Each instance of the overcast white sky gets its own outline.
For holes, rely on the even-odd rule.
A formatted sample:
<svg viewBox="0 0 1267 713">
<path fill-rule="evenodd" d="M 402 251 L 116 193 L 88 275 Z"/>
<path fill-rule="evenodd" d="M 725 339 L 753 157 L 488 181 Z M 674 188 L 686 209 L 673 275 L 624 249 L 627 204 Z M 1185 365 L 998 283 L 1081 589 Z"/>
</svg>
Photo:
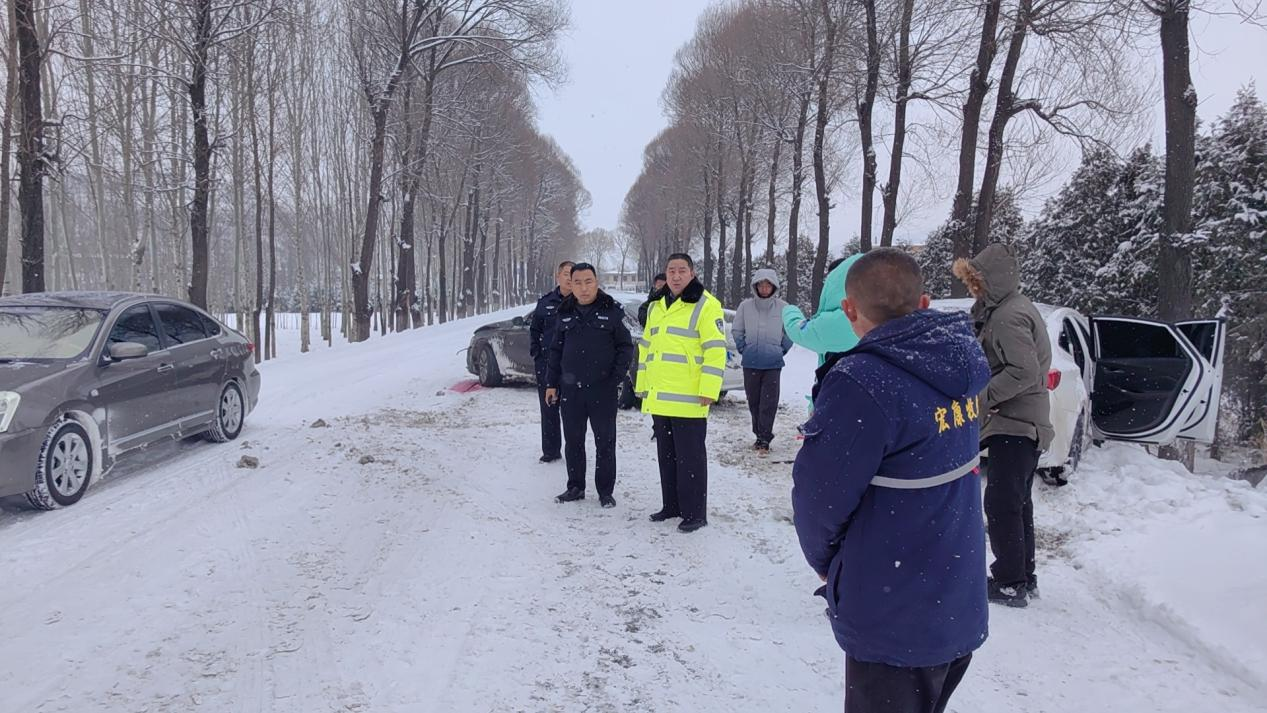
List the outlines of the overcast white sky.
<svg viewBox="0 0 1267 713">
<path fill-rule="evenodd" d="M 624 195 L 640 171 L 644 146 L 667 124 L 659 99 L 672 67 L 674 52 L 692 37 L 699 14 L 712 3 L 708 0 L 572 0 L 572 29 L 561 45 L 569 67 L 569 83 L 556 92 L 538 91 L 540 130 L 553 136 L 575 161 L 594 204 L 583 220 L 586 227 L 617 228 Z M 1208 123 L 1226 110 L 1239 87 L 1256 79 L 1260 94 L 1267 93 L 1267 29 L 1244 26 L 1231 18 L 1194 16 L 1194 81 L 1201 99 L 1200 116 Z M 841 193 L 834 198 L 839 207 L 833 214 L 833 243 L 838 244 L 856 233 L 858 221 L 856 200 Z M 949 208 L 937 204 L 907 219 L 897 235 L 919 239 L 943 220 Z M 1153 127 L 1154 144 L 1162 145 L 1160 94 L 1156 94 L 1157 116 Z"/>
</svg>

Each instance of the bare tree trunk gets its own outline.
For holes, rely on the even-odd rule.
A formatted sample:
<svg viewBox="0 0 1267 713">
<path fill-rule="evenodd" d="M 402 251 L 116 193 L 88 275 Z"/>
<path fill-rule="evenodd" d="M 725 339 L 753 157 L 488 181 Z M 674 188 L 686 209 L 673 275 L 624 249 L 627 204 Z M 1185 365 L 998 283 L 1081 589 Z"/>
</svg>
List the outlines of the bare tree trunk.
<svg viewBox="0 0 1267 713">
<path fill-rule="evenodd" d="M 897 222 L 897 203 L 900 187 L 907 123 L 906 119 L 912 76 L 910 49 L 911 26 L 915 0 L 903 0 L 902 11 L 899 27 L 897 64 L 897 80 L 895 96 L 893 137 L 890 159 L 890 168 L 888 180 L 882 191 L 884 211 L 880 243 L 882 247 L 891 247 Z"/>
<path fill-rule="evenodd" d="M 265 350 L 267 358 L 276 358 L 275 336 L 277 259 L 276 250 L 276 209 L 277 205 L 275 187 L 276 142 L 275 137 L 276 95 L 274 83 L 275 70 L 271 65 L 268 69 L 269 74 L 268 91 L 268 151 L 267 180 L 269 223 L 268 227 L 269 241 L 269 271 L 267 301 Z"/>
<path fill-rule="evenodd" d="M 764 259 L 766 266 L 773 266 L 777 213 L 777 183 L 783 140 L 781 136 L 776 136 L 774 140 L 771 162 L 768 191 L 767 212 L 766 218 L 767 224 L 767 241 Z"/>
<path fill-rule="evenodd" d="M 20 100 L 21 118 L 17 157 L 19 172 L 19 208 L 21 217 L 22 277 L 22 292 L 41 292 L 45 290 L 45 252 L 43 178 L 44 174 L 44 124 L 41 101 L 41 69 L 43 54 L 37 30 L 35 0 L 12 0 L 15 20 L 14 29 L 19 50 L 18 59 L 18 95 Z"/>
<path fill-rule="evenodd" d="M 256 96 L 254 52 L 252 47 L 251 58 L 248 62 L 248 110 L 251 138 L 253 169 L 255 209 L 254 227 L 255 239 L 255 296 L 251 320 L 251 328 L 252 341 L 257 345 L 253 355 L 258 364 L 263 358 L 266 347 L 262 332 L 261 315 L 264 304 L 264 277 L 263 214 L 264 204 L 262 168 L 260 156 L 260 141 L 255 100 Z"/>
<path fill-rule="evenodd" d="M 808 124 L 809 109 L 811 102 L 811 94 L 807 91 L 802 94 L 798 120 L 793 142 L 791 200 L 789 212 L 788 225 L 787 268 L 785 299 L 791 304 L 797 304 L 799 297 L 798 253 L 799 229 L 804 174 L 803 157 L 805 135 Z"/>
<path fill-rule="evenodd" d="M 113 289 L 115 285 L 107 263 L 108 248 L 104 214 L 104 205 L 105 201 L 100 133 L 98 129 L 95 63 L 92 59 L 95 53 L 92 30 L 90 26 L 88 0 L 79 0 L 79 10 L 81 17 L 81 45 L 84 56 L 87 60 L 84 64 L 86 87 L 87 117 L 89 128 L 89 159 L 88 176 L 92 194 L 94 215 L 94 226 L 100 253 L 100 266 L 104 288 Z"/>
<path fill-rule="evenodd" d="M 1161 18 L 1160 35 L 1163 58 L 1163 81 L 1166 135 L 1166 164 L 1164 198 L 1164 224 L 1158 260 L 1159 296 L 1158 317 L 1163 320 L 1174 321 L 1192 318 L 1193 305 L 1191 252 L 1185 241 L 1192 230 L 1192 209 L 1195 178 L 1195 134 L 1197 95 L 1191 79 L 1189 52 L 1189 14 L 1187 2 L 1171 1 Z"/>
<path fill-rule="evenodd" d="M 1002 0 L 984 0 L 983 28 L 981 33 L 976 62 L 970 78 L 968 95 L 963 108 L 963 122 L 959 154 L 959 167 L 957 185 L 952 208 L 950 232 L 952 236 L 954 258 L 970 257 L 972 248 L 972 233 L 969 227 L 973 202 L 973 188 L 981 114 L 986 96 L 990 88 L 989 75 L 997 49 L 997 28 Z M 951 280 L 952 295 L 959 297 L 966 295 L 966 288 L 960 281 Z"/>
<path fill-rule="evenodd" d="M 1164 219 L 1157 264 L 1159 288 L 1158 317 L 1172 322 L 1191 318 L 1193 313 L 1192 256 L 1187 240 L 1193 225 L 1192 210 L 1196 168 L 1195 159 L 1197 94 L 1191 80 L 1189 41 L 1189 2 L 1167 0 L 1160 14 L 1160 40 L 1163 57 L 1163 86 L 1166 134 L 1166 164 L 1163 211 Z M 1192 472 L 1195 465 L 1195 451 L 1191 441 L 1162 447 L 1159 451 L 1160 457 L 1181 462 Z"/>
<path fill-rule="evenodd" d="M 702 283 L 706 285 L 712 284 L 711 273 L 713 260 L 712 249 L 712 231 L 713 223 L 712 200 L 710 173 L 710 168 L 705 166 L 703 172 L 703 193 L 704 197 L 702 222 L 703 228 L 703 272 Z M 660 272 L 659 266 L 650 265 L 649 279 Z M 649 286 L 652 281 L 648 279 Z"/>
<path fill-rule="evenodd" d="M 367 206 L 363 233 L 357 260 L 352 266 L 352 281 L 354 324 L 350 336 L 351 341 L 358 342 L 367 340 L 370 336 L 372 311 L 369 302 L 369 282 L 375 251 L 380 209 L 383 198 L 382 192 L 387 120 L 390 107 L 387 98 L 380 100 L 372 114 L 372 136 L 370 144 L 370 169 Z"/>
<path fill-rule="evenodd" d="M 725 293 L 726 274 L 724 261 L 726 248 L 727 225 L 725 210 L 725 197 L 724 152 L 722 143 L 719 139 L 717 149 L 717 177 L 716 204 L 719 232 L 716 272 L 716 288 L 715 293 L 720 299 Z"/>
<path fill-rule="evenodd" d="M 863 172 L 861 204 L 860 250 L 867 253 L 872 247 L 872 234 L 874 211 L 874 196 L 877 179 L 877 161 L 874 147 L 873 128 L 873 111 L 880 73 L 880 49 L 877 33 L 876 0 L 864 0 L 867 40 L 866 78 L 863 96 L 857 104 L 857 111 L 863 158 Z"/>
<path fill-rule="evenodd" d="M 188 87 L 193 121 L 195 187 L 189 218 L 190 231 L 191 265 L 189 288 L 189 301 L 205 309 L 207 305 L 207 289 L 209 265 L 208 207 L 211 188 L 211 148 L 208 134 L 206 96 L 208 51 L 211 41 L 212 28 L 211 13 L 213 0 L 197 0 L 194 33 L 194 47 L 191 80 Z"/>
<path fill-rule="evenodd" d="M 3 119 L 0 123 L 0 295 L 4 295 L 9 251 L 10 233 L 9 229 L 11 202 L 10 174 L 9 170 L 11 151 L 12 120 L 17 89 L 17 33 L 12 31 L 8 33 L 8 52 L 6 56 L 6 87 Z M 7 9 L 9 27 L 15 27 L 14 4 L 9 2 Z"/>
<path fill-rule="evenodd" d="M 1007 124 L 1017 111 L 1013 87 L 1030 21 L 1033 0 L 1020 0 L 1003 69 L 999 79 L 996 97 L 996 105 L 988 135 L 987 156 L 978 198 L 973 235 L 973 252 L 977 253 L 984 249 L 989 241 L 997 185 L 1002 166 L 1004 146 L 1004 136 Z"/>
<path fill-rule="evenodd" d="M 818 242 L 813 269 L 811 292 L 812 304 L 818 304 L 826 274 L 827 259 L 830 247 L 830 199 L 825 166 L 826 135 L 830 111 L 830 96 L 829 89 L 835 54 L 837 24 L 831 13 L 828 0 L 820 0 L 820 8 L 826 28 L 825 49 L 823 62 L 818 80 L 817 110 L 813 151 L 813 161 L 818 209 Z"/>
</svg>

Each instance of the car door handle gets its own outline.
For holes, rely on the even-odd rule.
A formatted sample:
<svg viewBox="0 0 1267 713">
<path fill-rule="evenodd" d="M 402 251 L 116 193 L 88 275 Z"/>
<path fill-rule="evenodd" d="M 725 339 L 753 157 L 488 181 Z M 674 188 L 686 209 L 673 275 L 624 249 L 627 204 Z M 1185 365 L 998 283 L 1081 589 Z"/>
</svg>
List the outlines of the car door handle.
<svg viewBox="0 0 1267 713">
<path fill-rule="evenodd" d="M 157 369 L 157 373 L 166 373 L 174 370 L 174 364 L 161 364 Z"/>
</svg>

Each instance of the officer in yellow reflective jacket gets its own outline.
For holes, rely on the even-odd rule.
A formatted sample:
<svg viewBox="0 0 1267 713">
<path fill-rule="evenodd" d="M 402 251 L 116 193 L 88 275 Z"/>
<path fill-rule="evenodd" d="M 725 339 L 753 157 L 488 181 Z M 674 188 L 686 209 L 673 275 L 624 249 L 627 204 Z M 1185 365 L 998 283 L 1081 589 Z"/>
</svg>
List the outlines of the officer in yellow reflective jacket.
<svg viewBox="0 0 1267 713">
<path fill-rule="evenodd" d="M 664 507 L 649 517 L 654 523 L 680 517 L 679 531 L 692 533 L 706 525 L 707 473 L 706 431 L 709 408 L 720 396 L 727 354 L 722 305 L 696 278 L 692 258 L 683 252 L 670 255 L 666 268 L 667 285 L 651 300 L 643 336 L 640 342 L 635 390 L 642 399 L 643 411 L 653 416 Z"/>
</svg>

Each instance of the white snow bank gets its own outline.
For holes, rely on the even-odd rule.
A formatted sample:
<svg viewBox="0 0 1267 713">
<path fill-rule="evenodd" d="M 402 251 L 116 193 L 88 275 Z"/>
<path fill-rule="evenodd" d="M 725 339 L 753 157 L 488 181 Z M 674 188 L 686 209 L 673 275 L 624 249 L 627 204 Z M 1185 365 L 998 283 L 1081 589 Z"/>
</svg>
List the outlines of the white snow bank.
<svg viewBox="0 0 1267 713">
<path fill-rule="evenodd" d="M 1113 444 L 1091 451 L 1070 487 L 1040 490 L 1036 516 L 1039 529 L 1053 528 L 1069 539 L 1063 546 L 1075 567 L 1085 568 L 1104 596 L 1121 598 L 1141 615 L 1193 647 L 1204 651 L 1211 662 L 1253 687 L 1267 692 L 1267 618 L 1261 613 L 1267 591 L 1267 494 L 1244 483 L 1216 476 L 1190 475 L 1179 464 L 1161 461 L 1135 445 Z"/>
</svg>

